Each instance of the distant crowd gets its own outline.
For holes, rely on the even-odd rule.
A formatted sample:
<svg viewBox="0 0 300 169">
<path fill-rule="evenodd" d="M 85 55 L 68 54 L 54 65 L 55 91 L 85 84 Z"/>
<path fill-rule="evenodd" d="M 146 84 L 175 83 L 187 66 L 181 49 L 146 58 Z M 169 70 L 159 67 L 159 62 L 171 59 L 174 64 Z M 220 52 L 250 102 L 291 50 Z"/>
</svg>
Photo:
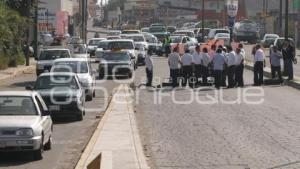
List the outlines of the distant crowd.
<svg viewBox="0 0 300 169">
<path fill-rule="evenodd" d="M 181 85 L 183 87 L 188 86 L 193 88 L 197 86 L 206 86 L 214 84 L 217 90 L 223 87 L 229 88 L 240 87 L 244 87 L 244 75 L 245 59 L 246 53 L 243 44 L 238 44 L 237 48 L 234 50 L 232 46 L 226 46 L 218 45 L 220 46 L 212 45 L 209 50 L 207 47 L 201 48 L 198 44 L 192 54 L 188 49 L 181 57 L 180 55 L 178 46 L 174 47 L 170 54 L 167 54 L 170 73 L 170 82 L 172 83 L 172 87 L 177 87 Z M 293 80 L 293 63 L 296 63 L 294 48 L 288 41 L 285 41 L 281 50 L 280 51 L 276 45 L 270 49 L 270 61 L 272 77 L 272 80 L 277 81 L 280 85 L 283 81 L 281 70 L 281 59 L 284 59 L 284 75 L 288 76 L 288 80 Z M 260 44 L 258 44 L 253 47 L 252 53 L 254 65 L 254 86 L 260 86 L 264 84 L 264 68 L 266 65 L 266 55 Z M 145 60 L 147 77 L 147 86 L 152 86 L 153 68 L 153 62 L 151 56 L 147 56 Z"/>
</svg>

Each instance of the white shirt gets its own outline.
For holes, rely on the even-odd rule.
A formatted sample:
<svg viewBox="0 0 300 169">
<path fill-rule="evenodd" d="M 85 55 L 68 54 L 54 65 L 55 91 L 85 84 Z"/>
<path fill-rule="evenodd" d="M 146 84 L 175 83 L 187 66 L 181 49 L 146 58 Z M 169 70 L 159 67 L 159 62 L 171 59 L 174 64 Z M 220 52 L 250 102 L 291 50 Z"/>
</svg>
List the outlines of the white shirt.
<svg viewBox="0 0 300 169">
<path fill-rule="evenodd" d="M 225 56 L 221 53 L 216 53 L 213 59 L 213 65 L 214 63 L 213 68 L 213 70 L 223 70 L 224 68 L 224 64 L 226 63 Z"/>
<path fill-rule="evenodd" d="M 210 57 L 208 53 L 203 53 L 202 56 L 202 65 L 206 67 L 208 67 L 208 66 L 211 61 Z"/>
<path fill-rule="evenodd" d="M 202 61 L 202 57 L 201 53 L 199 53 L 195 51 L 193 54 L 193 56 L 194 64 L 199 65 L 201 65 Z"/>
<path fill-rule="evenodd" d="M 169 53 L 168 62 L 169 60 L 169 65 L 170 69 L 179 69 L 180 67 L 179 63 L 180 61 L 180 57 L 179 53 L 171 53 L 170 55 Z"/>
<path fill-rule="evenodd" d="M 254 59 L 255 62 L 260 61 L 264 61 L 265 55 L 262 49 L 258 49 L 255 54 Z"/>
<path fill-rule="evenodd" d="M 183 66 L 191 66 L 192 64 L 193 62 L 194 64 L 193 57 L 191 54 L 187 53 L 186 53 L 182 56 L 181 61 Z"/>
<path fill-rule="evenodd" d="M 236 54 L 236 64 L 237 66 L 243 64 L 244 64 L 245 58 L 245 54 L 242 52 L 239 53 L 241 54 Z"/>
<path fill-rule="evenodd" d="M 236 63 L 236 53 L 233 51 L 231 51 L 227 56 L 227 65 L 230 66 L 237 64 Z"/>
<path fill-rule="evenodd" d="M 147 55 L 145 58 L 145 65 L 148 70 L 153 70 L 153 60 L 151 56 Z"/>
</svg>

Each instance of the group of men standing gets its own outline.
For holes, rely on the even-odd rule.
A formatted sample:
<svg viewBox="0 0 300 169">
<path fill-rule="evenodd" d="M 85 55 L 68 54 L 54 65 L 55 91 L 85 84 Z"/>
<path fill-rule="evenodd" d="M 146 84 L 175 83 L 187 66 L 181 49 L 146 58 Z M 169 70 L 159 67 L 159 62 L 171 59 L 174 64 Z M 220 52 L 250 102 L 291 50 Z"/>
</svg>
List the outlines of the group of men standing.
<svg viewBox="0 0 300 169">
<path fill-rule="evenodd" d="M 204 85 L 208 85 L 208 76 L 214 76 L 215 80 L 215 85 L 218 90 L 222 86 L 232 88 L 237 86 L 242 87 L 244 86 L 243 75 L 245 55 L 245 52 L 241 43 L 235 52 L 231 47 L 227 47 L 219 46 L 217 50 L 215 45 L 211 47 L 211 52 L 209 53 L 207 48 L 203 48 L 201 52 L 200 46 L 196 46 L 194 53 L 190 54 L 190 51 L 186 50 L 185 54 L 181 57 L 178 52 L 178 47 L 174 48 L 172 53 L 168 56 L 168 61 L 170 69 L 170 74 L 173 88 L 179 86 L 180 79 L 182 82 L 182 87 L 186 86 L 187 84 L 191 87 L 194 87 L 198 84 Z M 226 83 L 226 77 L 228 77 L 228 86 Z"/>
</svg>

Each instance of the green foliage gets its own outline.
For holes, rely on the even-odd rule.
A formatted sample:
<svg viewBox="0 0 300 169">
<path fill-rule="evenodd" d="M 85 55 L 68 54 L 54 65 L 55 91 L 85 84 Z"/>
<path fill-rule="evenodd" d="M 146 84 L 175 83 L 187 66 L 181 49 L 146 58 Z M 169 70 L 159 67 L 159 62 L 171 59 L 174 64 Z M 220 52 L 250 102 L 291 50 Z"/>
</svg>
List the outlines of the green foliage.
<svg viewBox="0 0 300 169">
<path fill-rule="evenodd" d="M 25 18 L 20 16 L 19 12 L 15 10 L 13 10 L 5 4 L 6 3 L 1 2 L 0 0 L 0 70 L 2 67 L 2 69 L 6 67 L 7 66 L 15 66 L 19 63 L 23 64 L 22 58 L 22 56 L 24 61 L 24 55 L 22 51 L 22 42 L 24 38 L 26 30 L 26 25 L 28 25 Z"/>
</svg>

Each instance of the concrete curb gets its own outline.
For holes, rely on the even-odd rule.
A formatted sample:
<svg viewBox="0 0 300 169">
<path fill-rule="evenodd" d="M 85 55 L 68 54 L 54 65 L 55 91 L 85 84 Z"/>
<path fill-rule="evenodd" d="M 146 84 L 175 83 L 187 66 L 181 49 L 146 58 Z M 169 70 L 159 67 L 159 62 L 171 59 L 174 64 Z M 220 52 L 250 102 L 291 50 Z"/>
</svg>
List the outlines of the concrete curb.
<svg viewBox="0 0 300 169">
<path fill-rule="evenodd" d="M 26 66 L 18 68 L 16 68 L 16 70 L 11 73 L 10 72 L 8 73 L 3 73 L 7 75 L 5 75 L 1 76 L 0 79 L 0 83 L 5 80 L 8 79 L 18 76 L 25 73 L 29 71 L 34 71 L 36 67 L 35 65 L 29 65 L 31 66 Z"/>
<path fill-rule="evenodd" d="M 300 79 L 298 77 L 294 77 L 296 78 L 292 81 L 285 81 L 285 84 L 296 89 L 300 90 Z M 271 71 L 269 67 L 265 67 L 264 70 L 264 76 L 269 77 L 267 78 L 271 78 Z M 249 70 L 252 70 L 253 72 L 254 68 L 253 63 L 246 62 L 248 63 L 245 64 L 245 68 Z"/>
<path fill-rule="evenodd" d="M 145 154 L 144 153 L 142 144 L 140 139 L 136 121 L 134 113 L 133 106 L 130 99 L 131 99 L 130 88 L 126 85 L 120 85 L 117 90 L 112 99 L 103 117 L 99 123 L 93 135 L 89 141 L 80 158 L 76 165 L 75 169 L 85 169 L 89 161 L 91 161 L 94 155 L 101 153 L 101 158 L 100 169 L 112 169 L 114 165 L 115 167 L 119 168 L 120 162 L 126 165 L 122 168 L 128 168 L 127 164 L 132 167 L 129 169 L 149 169 Z M 120 128 L 122 134 L 122 129 L 129 130 L 131 134 L 127 136 L 125 136 L 128 142 L 115 142 L 115 139 L 111 145 L 111 135 L 119 136 L 120 132 Z M 131 156 L 133 157 L 133 161 L 126 159 L 113 159 L 115 150 L 119 148 L 120 146 L 122 153 L 126 153 L 126 157 Z M 115 134 L 113 130 L 109 135 L 106 134 L 112 130 L 107 126 L 114 126 L 117 124 L 124 127 L 125 124 L 126 128 L 122 128 L 117 127 L 116 133 Z M 120 101 L 122 102 L 122 99 L 118 101 L 118 97 L 124 97 L 124 101 L 123 104 L 125 104 L 123 108 L 118 106 Z M 118 120 L 111 120 L 116 118 L 116 115 L 119 120 L 121 115 L 121 125 Z M 119 139 L 124 138 L 124 132 Z M 132 153 L 129 153 L 128 149 L 132 149 Z M 119 111 L 128 112 L 119 114 Z M 99 149 L 98 145 L 105 147 Z M 123 110 L 117 110 L 121 108 Z M 99 139 L 101 143 L 99 144 Z M 110 143 L 108 144 L 108 140 Z"/>
</svg>

